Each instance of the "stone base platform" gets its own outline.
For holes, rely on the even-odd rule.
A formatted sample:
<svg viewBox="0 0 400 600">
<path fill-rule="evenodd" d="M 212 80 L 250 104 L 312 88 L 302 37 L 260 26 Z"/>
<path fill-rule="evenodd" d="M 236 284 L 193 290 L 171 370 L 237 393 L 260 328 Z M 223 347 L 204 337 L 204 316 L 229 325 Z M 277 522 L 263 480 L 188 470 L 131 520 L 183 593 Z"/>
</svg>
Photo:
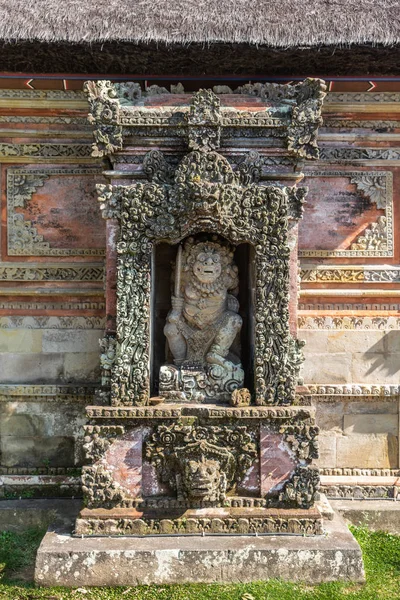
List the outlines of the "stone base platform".
<svg viewBox="0 0 400 600">
<path fill-rule="evenodd" d="M 319 535 L 323 533 L 322 520 L 321 514 L 317 508 L 303 509 L 286 509 L 255 507 L 243 507 L 238 508 L 232 507 L 214 508 L 171 509 L 157 510 L 146 508 L 142 510 L 121 508 L 107 509 L 83 509 L 76 520 L 75 535 L 154 535 L 161 534 L 188 535 L 205 533 L 210 534 L 271 534 L 288 533 L 304 535 Z"/>
<path fill-rule="evenodd" d="M 334 519 L 325 523 L 326 535 L 308 537 L 292 535 L 279 536 L 217 535 L 122 537 L 73 537 L 68 534 L 46 533 L 37 554 L 35 574 L 36 584 L 43 586 L 101 586 L 188 583 L 223 583 L 246 582 L 276 578 L 296 582 L 302 581 L 311 584 L 332 581 L 364 582 L 364 572 L 360 548 L 341 518 L 336 513 Z"/>
</svg>

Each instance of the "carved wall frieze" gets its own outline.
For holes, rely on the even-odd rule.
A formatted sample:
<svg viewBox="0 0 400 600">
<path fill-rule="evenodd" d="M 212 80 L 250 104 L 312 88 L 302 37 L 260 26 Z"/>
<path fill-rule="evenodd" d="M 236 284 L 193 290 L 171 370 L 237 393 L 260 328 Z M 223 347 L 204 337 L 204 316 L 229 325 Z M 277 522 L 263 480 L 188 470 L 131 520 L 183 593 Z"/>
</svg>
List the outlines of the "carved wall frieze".
<svg viewBox="0 0 400 600">
<path fill-rule="evenodd" d="M 400 330 L 400 317 L 392 316 L 378 316 L 374 317 L 362 316 L 334 316 L 322 315 L 320 316 L 302 316 L 298 317 L 298 328 L 305 330 L 382 330 L 386 331 L 393 330 Z"/>
<path fill-rule="evenodd" d="M 132 519 L 126 518 L 103 520 L 92 517 L 78 518 L 76 530 L 78 535 L 143 535 L 172 534 L 177 535 L 206 533 L 211 534 L 269 534 L 290 533 L 302 535 L 323 534 L 321 521 L 313 518 L 291 517 L 276 516 L 269 514 L 265 517 L 236 518 L 232 516 L 225 518 L 213 518 L 189 516 L 179 519 L 157 519 L 151 518 Z"/>
<path fill-rule="evenodd" d="M 105 317 L 93 316 L 15 316 L 0 316 L 0 329 L 70 329 L 74 330 L 91 329 L 102 330 L 105 326 Z M 28 309 L 24 305 L 24 309 Z"/>
<path fill-rule="evenodd" d="M 346 249 L 320 250 L 303 249 L 299 250 L 299 257 L 368 257 L 393 256 L 394 243 L 393 224 L 393 174 L 389 171 L 307 171 L 307 177 L 342 177 L 349 178 L 351 183 L 355 184 L 358 191 L 376 205 L 378 209 L 385 210 L 385 214 L 377 218 L 377 222 L 369 225 L 350 243 L 350 248 Z"/>
<path fill-rule="evenodd" d="M 125 489 L 120 484 L 114 480 L 113 474 L 101 463 L 96 465 L 83 467 L 82 472 L 82 489 L 87 506 L 91 508 L 101 507 L 102 508 L 111 508 L 122 503 L 129 495 Z"/>
<path fill-rule="evenodd" d="M 7 401 L 11 398 L 19 397 L 23 397 L 25 402 L 31 400 L 49 401 L 65 401 L 69 400 L 78 401 L 83 403 L 92 402 L 94 397 L 94 386 L 56 385 L 46 385 L 0 384 L 0 401 Z"/>
<path fill-rule="evenodd" d="M 368 477 L 400 477 L 400 469 L 389 469 L 379 468 L 375 469 L 367 468 L 320 468 L 320 473 L 321 477 L 336 476 L 342 476 L 357 477 L 361 476 Z"/>
<path fill-rule="evenodd" d="M 24 99 L 31 100 L 35 99 L 44 100 L 58 100 L 62 101 L 69 100 L 86 100 L 85 94 L 81 91 L 77 90 L 35 90 L 13 89 L 0 89 L 0 99 L 5 99 L 9 100 L 16 99 Z"/>
<path fill-rule="evenodd" d="M 86 117 L 51 116 L 41 116 L 29 115 L 25 116 L 17 115 L 12 115 L 4 116 L 0 115 L 0 123 L 8 124 L 15 123 L 40 124 L 52 124 L 73 125 L 77 125 L 88 131 L 90 129 Z"/>
<path fill-rule="evenodd" d="M 376 397 L 383 396 L 396 396 L 400 394 L 400 385 L 382 384 L 314 384 L 306 384 L 309 394 L 317 396 L 350 396 L 372 396 Z"/>
<path fill-rule="evenodd" d="M 325 103 L 329 104 L 334 103 L 355 104 L 386 103 L 398 103 L 400 100 L 400 93 L 396 92 L 372 92 L 329 92 L 326 97 Z"/>
<path fill-rule="evenodd" d="M 386 318 L 385 311 L 400 311 L 400 303 L 392 302 L 388 302 L 384 299 L 380 300 L 379 299 L 374 303 L 362 303 L 358 302 L 354 299 L 353 301 L 349 300 L 340 303 L 336 302 L 311 302 L 310 300 L 306 303 L 301 301 L 298 306 L 299 311 L 374 311 L 382 312 L 381 318 Z"/>
<path fill-rule="evenodd" d="M 90 144 L 77 144 L 73 143 L 67 144 L 32 143 L 28 144 L 4 143 L 0 143 L 0 157 L 21 157 L 50 159 L 67 158 L 89 158 L 91 155 L 91 149 Z"/>
<path fill-rule="evenodd" d="M 305 283 L 333 282 L 350 283 L 354 282 L 361 283 L 370 283 L 374 282 L 385 283 L 393 283 L 400 282 L 400 267 L 369 266 L 363 265 L 355 267 L 343 266 L 334 267 L 327 265 L 321 265 L 309 267 L 303 264 L 300 273 L 301 281 Z"/>
<path fill-rule="evenodd" d="M 319 157 L 320 161 L 338 162 L 347 161 L 365 161 L 369 160 L 396 161 L 400 160 L 400 149 L 396 148 L 386 148 L 378 149 L 361 147 L 363 148 L 347 148 L 329 147 L 325 146 L 320 148 L 320 153 Z"/>
<path fill-rule="evenodd" d="M 363 486 L 359 485 L 341 485 L 322 485 L 320 489 L 321 493 L 325 494 L 328 498 L 340 498 L 363 499 L 382 499 L 384 498 L 397 499 L 399 495 L 399 488 L 395 486 L 376 485 L 374 486 L 367 485 Z"/>
<path fill-rule="evenodd" d="M 5 281 L 94 281 L 103 282 L 104 272 L 103 267 L 98 265 L 92 266 L 62 266 L 39 265 L 29 266 L 28 262 L 21 265 L 12 263 L 13 266 L 5 266 L 4 263 L 0 268 L 0 280 Z"/>
<path fill-rule="evenodd" d="M 8 168 L 7 173 L 7 224 L 8 254 L 12 256 L 38 256 L 42 255 L 49 256 L 67 256 L 72 255 L 93 256 L 104 256 L 104 249 L 92 248 L 52 248 L 48 242 L 44 241 L 43 235 L 39 235 L 36 226 L 30 221 L 26 221 L 23 214 L 17 212 L 17 208 L 25 208 L 38 188 L 43 186 L 50 176 L 75 175 L 90 175 L 97 174 L 98 170 L 90 169 L 47 169 L 41 170 L 21 168 Z"/>
<path fill-rule="evenodd" d="M 400 128 L 400 121 L 394 120 L 379 120 L 359 119 L 361 120 L 332 118 L 324 117 L 324 128 L 337 128 L 349 130 L 353 128 L 372 129 L 379 131 L 385 132 Z"/>
<path fill-rule="evenodd" d="M 90 301 L 74 302 L 75 301 L 67 302 L 50 301 L 46 302 L 40 301 L 36 302 L 28 301 L 0 301 L 0 310 L 24 310 L 28 312 L 33 311 L 39 311 L 52 310 L 59 311 L 63 310 L 76 311 L 84 311 L 91 310 L 95 311 L 105 311 L 105 303 L 103 302 Z"/>
<path fill-rule="evenodd" d="M 208 140 L 206 146 L 209 151 L 218 148 L 220 137 L 224 135 L 246 137 L 250 134 L 245 129 L 252 128 L 251 137 L 264 136 L 276 136 L 285 138 L 289 153 L 296 157 L 315 158 L 319 155 L 316 140 L 318 129 L 322 122 L 321 111 L 326 87 L 322 81 L 317 79 L 308 79 L 298 85 L 290 86 L 270 84 L 243 87 L 242 93 L 251 94 L 251 88 L 258 89 L 253 93 L 269 103 L 269 97 L 273 97 L 278 106 L 268 106 L 263 111 L 220 110 L 220 97 L 210 90 L 201 90 L 192 96 L 192 103 L 189 108 L 185 107 L 150 110 L 137 106 L 142 96 L 168 93 L 167 89 L 152 86 L 142 93 L 139 85 L 132 82 L 121 84 L 114 84 L 109 81 L 85 82 L 85 89 L 90 104 L 89 121 L 94 127 L 95 144 L 93 146 L 93 156 L 103 156 L 122 149 L 123 127 L 135 128 L 129 132 L 137 136 L 150 136 L 146 128 L 151 127 L 151 136 L 189 136 L 189 147 L 193 150 L 199 149 L 194 138 L 202 136 L 202 145 L 207 136 Z M 196 95 L 201 99 L 196 109 Z M 210 105 L 203 111 L 206 99 Z"/>
</svg>

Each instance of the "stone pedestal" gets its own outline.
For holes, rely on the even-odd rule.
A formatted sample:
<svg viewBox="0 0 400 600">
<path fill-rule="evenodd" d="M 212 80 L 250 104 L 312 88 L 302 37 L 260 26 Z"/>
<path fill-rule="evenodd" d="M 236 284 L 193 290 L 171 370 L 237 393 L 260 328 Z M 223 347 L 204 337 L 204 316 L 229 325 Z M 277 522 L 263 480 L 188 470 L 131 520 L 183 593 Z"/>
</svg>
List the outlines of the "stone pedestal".
<svg viewBox="0 0 400 600">
<path fill-rule="evenodd" d="M 35 572 L 35 583 L 44 586 L 93 586 L 138 585 L 186 583 L 238 583 L 278 578 L 283 580 L 313 584 L 332 581 L 344 581 L 364 582 L 364 574 L 361 551 L 357 543 L 339 516 L 335 515 L 334 520 L 326 522 L 326 535 L 302 536 L 296 535 L 274 536 L 236 535 L 196 535 L 151 537 L 73 537 L 69 534 L 47 533 L 38 551 Z"/>
</svg>

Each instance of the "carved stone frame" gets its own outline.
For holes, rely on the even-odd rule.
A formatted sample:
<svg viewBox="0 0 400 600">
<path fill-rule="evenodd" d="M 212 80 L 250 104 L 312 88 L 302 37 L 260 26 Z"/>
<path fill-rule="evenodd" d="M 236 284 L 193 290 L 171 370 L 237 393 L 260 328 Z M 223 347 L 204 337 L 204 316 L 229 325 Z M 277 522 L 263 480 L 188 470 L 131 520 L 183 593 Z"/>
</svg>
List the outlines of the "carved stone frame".
<svg viewBox="0 0 400 600">
<path fill-rule="evenodd" d="M 289 212 L 299 214 L 307 188 L 285 188 L 253 184 L 243 185 L 225 158 L 216 152 L 195 150 L 186 156 L 176 170 L 174 184 L 149 182 L 128 186 L 97 186 L 107 215 L 119 218 L 120 236 L 117 246 L 118 260 L 117 283 L 117 337 L 116 356 L 111 378 L 111 395 L 113 405 L 144 405 L 150 401 L 150 322 L 151 262 L 154 245 L 160 242 L 177 244 L 187 237 L 201 232 L 220 235 L 234 245 L 248 242 L 255 250 L 256 289 L 255 302 L 254 396 L 257 404 L 288 404 L 293 402 L 296 382 L 296 371 L 293 360 L 295 342 L 289 332 L 289 268 L 288 223 Z M 153 156 L 158 168 L 153 169 L 153 181 L 161 181 L 165 166 L 158 152 Z"/>
</svg>

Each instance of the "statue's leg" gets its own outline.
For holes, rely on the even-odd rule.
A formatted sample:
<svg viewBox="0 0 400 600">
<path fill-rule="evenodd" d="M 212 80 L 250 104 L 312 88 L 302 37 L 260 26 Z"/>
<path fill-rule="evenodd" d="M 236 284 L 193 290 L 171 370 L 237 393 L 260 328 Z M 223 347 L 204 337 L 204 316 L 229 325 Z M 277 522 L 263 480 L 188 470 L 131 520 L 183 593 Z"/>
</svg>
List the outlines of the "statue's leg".
<svg viewBox="0 0 400 600">
<path fill-rule="evenodd" d="M 167 323 L 164 328 L 164 333 L 167 338 L 170 349 L 173 356 L 176 361 L 182 361 L 186 358 L 187 348 L 186 341 L 184 337 L 180 331 L 175 323 Z"/>
<path fill-rule="evenodd" d="M 242 325 L 242 318 L 237 313 L 228 313 L 225 318 L 223 323 L 218 330 L 211 347 L 206 357 L 207 362 L 214 364 L 218 364 L 224 367 L 231 367 L 230 361 L 226 361 L 224 357 L 228 355 L 230 349 L 237 334 L 240 330 Z"/>
</svg>

